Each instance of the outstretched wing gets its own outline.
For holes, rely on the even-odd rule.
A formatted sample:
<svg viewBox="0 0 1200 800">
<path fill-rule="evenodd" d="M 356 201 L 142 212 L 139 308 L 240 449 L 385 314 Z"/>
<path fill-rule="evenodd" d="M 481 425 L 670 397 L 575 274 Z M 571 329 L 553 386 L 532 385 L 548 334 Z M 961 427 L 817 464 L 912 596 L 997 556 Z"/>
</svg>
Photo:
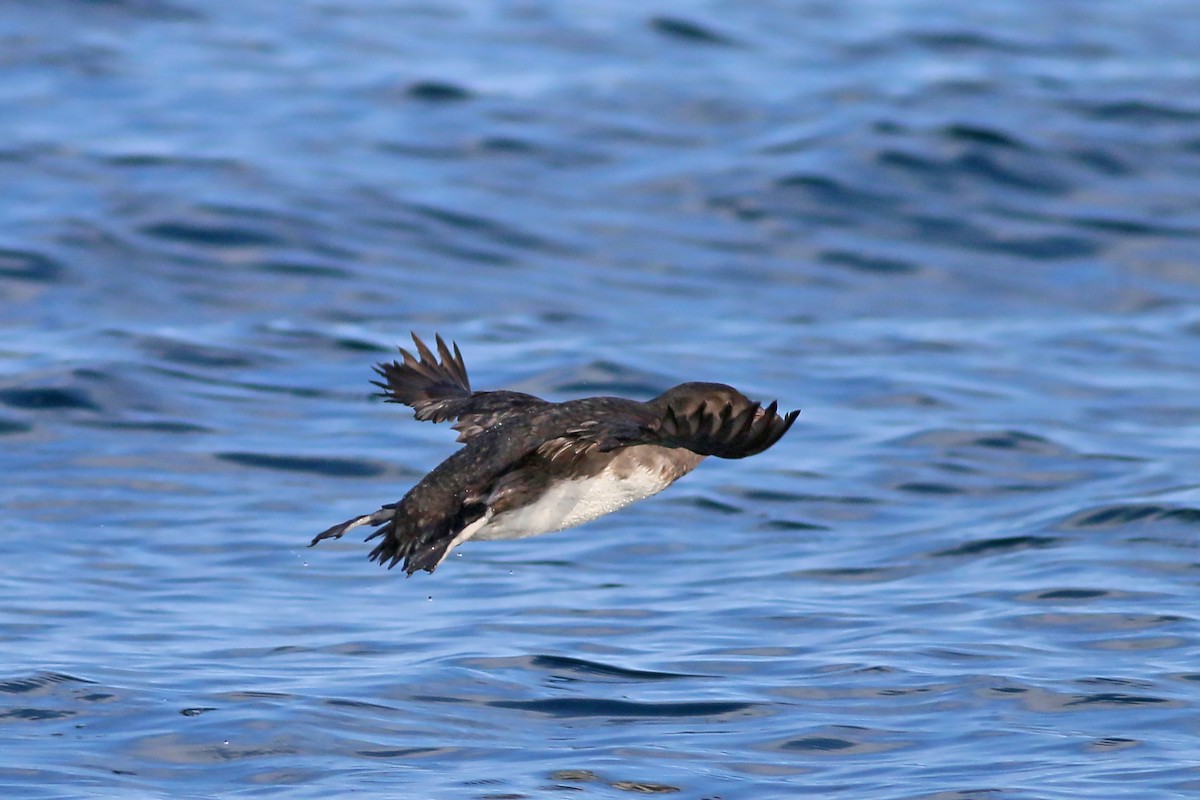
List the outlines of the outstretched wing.
<svg viewBox="0 0 1200 800">
<path fill-rule="evenodd" d="M 801 411 L 795 410 L 780 415 L 777 410 L 777 401 L 772 401 L 767 407 L 755 402 L 738 408 L 732 403 L 726 403 L 716 409 L 704 403 L 689 412 L 668 407 L 660 425 L 654 433 L 658 444 L 671 447 L 681 447 L 702 455 L 731 459 L 740 459 L 760 453 L 772 447 L 790 428 Z"/>
<path fill-rule="evenodd" d="M 790 428 L 799 414 L 799 409 L 780 415 L 775 401 L 766 406 L 743 399 L 738 402 L 688 404 L 680 407 L 668 406 L 660 416 L 643 409 L 615 415 L 601 415 L 572 426 L 561 434 L 544 442 L 537 450 L 538 455 L 551 461 L 574 460 L 593 452 L 609 452 L 624 447 L 647 444 L 686 449 L 703 456 L 738 459 L 761 453 L 777 442 Z"/>
<path fill-rule="evenodd" d="M 417 356 L 400 347 L 401 360 L 381 363 L 374 368 L 383 380 L 371 382 L 382 389 L 381 395 L 389 402 L 401 403 L 413 407 L 416 419 L 438 423 L 453 419 L 457 421 L 451 427 L 459 432 L 458 442 L 462 442 L 502 421 L 511 414 L 547 402 L 532 395 L 510 391 L 472 392 L 463 358 L 456 343 L 449 348 L 439 335 L 435 335 L 437 357 L 414 332 L 412 336 Z"/>
<path fill-rule="evenodd" d="M 584 423 L 544 443 L 538 450 L 538 454 L 551 460 L 579 458 L 593 451 L 608 452 L 624 447 L 647 444 L 686 449 L 703 456 L 714 456 L 727 459 L 740 459 L 763 452 L 777 442 L 790 428 L 800 412 L 796 410 L 779 415 L 776 401 L 765 407 L 758 403 L 724 403 L 714 408 L 705 402 L 692 409 L 667 408 L 662 416 L 647 420 L 641 415 L 613 422 L 598 420 Z"/>
</svg>

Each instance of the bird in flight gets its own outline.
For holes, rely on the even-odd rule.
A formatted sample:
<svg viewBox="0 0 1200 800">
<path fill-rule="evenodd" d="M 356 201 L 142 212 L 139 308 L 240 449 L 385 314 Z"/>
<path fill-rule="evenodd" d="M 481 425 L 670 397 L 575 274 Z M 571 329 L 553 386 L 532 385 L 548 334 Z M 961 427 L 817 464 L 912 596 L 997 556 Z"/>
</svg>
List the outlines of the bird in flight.
<svg viewBox="0 0 1200 800">
<path fill-rule="evenodd" d="M 466 541 L 522 538 L 574 527 L 660 492 L 710 456 L 735 460 L 766 451 L 790 429 L 800 411 L 777 413 L 777 401 L 763 407 L 726 384 L 685 382 L 646 402 L 616 397 L 591 397 L 556 403 L 516 391 L 472 391 L 459 347 L 436 336 L 437 356 L 413 333 L 416 354 L 400 348 L 401 360 L 375 366 L 381 380 L 373 381 L 387 401 L 412 406 L 417 420 L 452 423 L 463 446 L 419 481 L 401 500 L 333 526 L 314 537 L 310 546 L 368 524 L 377 528 L 366 540 L 381 538 L 368 557 L 391 568 L 402 562 L 408 576 L 420 569 L 432 573 L 456 546 Z"/>
</svg>

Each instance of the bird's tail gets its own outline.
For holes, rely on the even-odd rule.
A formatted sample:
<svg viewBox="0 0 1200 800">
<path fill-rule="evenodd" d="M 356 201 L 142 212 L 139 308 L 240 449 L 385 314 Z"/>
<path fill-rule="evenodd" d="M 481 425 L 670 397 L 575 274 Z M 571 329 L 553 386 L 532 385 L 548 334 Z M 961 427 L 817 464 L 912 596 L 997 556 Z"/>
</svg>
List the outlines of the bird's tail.
<svg viewBox="0 0 1200 800">
<path fill-rule="evenodd" d="M 453 544 L 452 539 L 442 538 L 427 540 L 402 530 L 399 519 L 394 519 L 391 523 L 373 532 L 366 540 L 383 537 L 369 554 L 369 560 L 374 561 L 391 569 L 401 562 L 406 575 L 411 576 L 417 569 L 432 573 L 443 560 Z"/>
</svg>

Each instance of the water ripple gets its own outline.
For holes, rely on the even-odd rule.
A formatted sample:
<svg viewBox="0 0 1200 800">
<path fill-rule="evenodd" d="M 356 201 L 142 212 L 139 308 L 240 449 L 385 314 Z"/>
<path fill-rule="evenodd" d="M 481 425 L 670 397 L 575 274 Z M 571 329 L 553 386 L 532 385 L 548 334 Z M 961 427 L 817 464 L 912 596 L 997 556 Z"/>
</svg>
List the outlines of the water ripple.
<svg viewBox="0 0 1200 800">
<path fill-rule="evenodd" d="M 1110 505 L 1091 509 L 1072 515 L 1060 523 L 1060 527 L 1066 530 L 1086 530 L 1119 528 L 1135 523 L 1144 523 L 1177 522 L 1186 525 L 1200 524 L 1200 509 L 1189 507 L 1173 507 L 1154 504 L 1135 503 Z"/>
<path fill-rule="evenodd" d="M 8 731 L 0 796 L 540 797 L 553 795 L 1064 800 L 1121 789 L 1146 798 L 1194 794 L 1199 489 L 1194 479 L 1200 323 L 1200 149 L 1194 9 L 1180 0 L 1105 5 L 1101 14 L 1046 4 L 795 4 L 713 3 L 656 10 L 637 3 L 591 3 L 583 16 L 547 4 L 299 3 L 283 15 L 247 2 L 112 1 L 0 4 L 0 100 L 11 109 L 0 151 L 0 442 L 5 558 L 0 562 L 1 730 Z M 452 433 L 371 398 L 370 364 L 391 356 L 410 330 L 458 339 L 478 389 L 515 388 L 560 400 L 589 393 L 651 397 L 681 380 L 722 381 L 805 409 L 781 444 L 746 461 L 711 459 L 663 494 L 576 529 L 522 541 L 465 543 L 436 573 L 406 579 L 367 564 L 361 540 L 307 550 L 316 530 L 394 499 L 457 447 Z"/>
<path fill-rule="evenodd" d="M 643 703 L 597 698 L 547 698 L 533 701 L 493 701 L 488 704 L 498 708 L 505 708 L 573 719 L 594 717 L 621 718 L 629 717 L 651 719 L 655 718 L 708 717 L 726 717 L 756 710 L 756 705 L 748 703 L 709 701 Z"/>
<path fill-rule="evenodd" d="M 323 475 L 331 477 L 353 478 L 372 477 L 384 474 L 387 468 L 380 463 L 357 459 L 347 459 L 307 456 L 295 456 L 261 453 L 232 452 L 214 454 L 217 459 L 241 466 L 275 470 Z"/>
</svg>

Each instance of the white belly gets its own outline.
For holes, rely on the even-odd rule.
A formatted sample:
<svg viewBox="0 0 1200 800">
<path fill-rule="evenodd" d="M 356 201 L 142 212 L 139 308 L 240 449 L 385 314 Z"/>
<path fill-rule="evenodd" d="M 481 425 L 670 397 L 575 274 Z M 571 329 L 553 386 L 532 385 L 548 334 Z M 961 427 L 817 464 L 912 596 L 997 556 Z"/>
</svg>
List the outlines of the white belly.
<svg viewBox="0 0 1200 800">
<path fill-rule="evenodd" d="M 607 470 L 589 478 L 565 481 L 551 488 L 537 501 L 529 505 L 493 516 L 469 537 L 476 540 L 510 539 L 521 538 L 570 528 L 615 511 L 634 502 L 647 498 L 665 489 L 674 480 L 657 470 L 637 469 L 620 478 L 614 470 Z"/>
</svg>

